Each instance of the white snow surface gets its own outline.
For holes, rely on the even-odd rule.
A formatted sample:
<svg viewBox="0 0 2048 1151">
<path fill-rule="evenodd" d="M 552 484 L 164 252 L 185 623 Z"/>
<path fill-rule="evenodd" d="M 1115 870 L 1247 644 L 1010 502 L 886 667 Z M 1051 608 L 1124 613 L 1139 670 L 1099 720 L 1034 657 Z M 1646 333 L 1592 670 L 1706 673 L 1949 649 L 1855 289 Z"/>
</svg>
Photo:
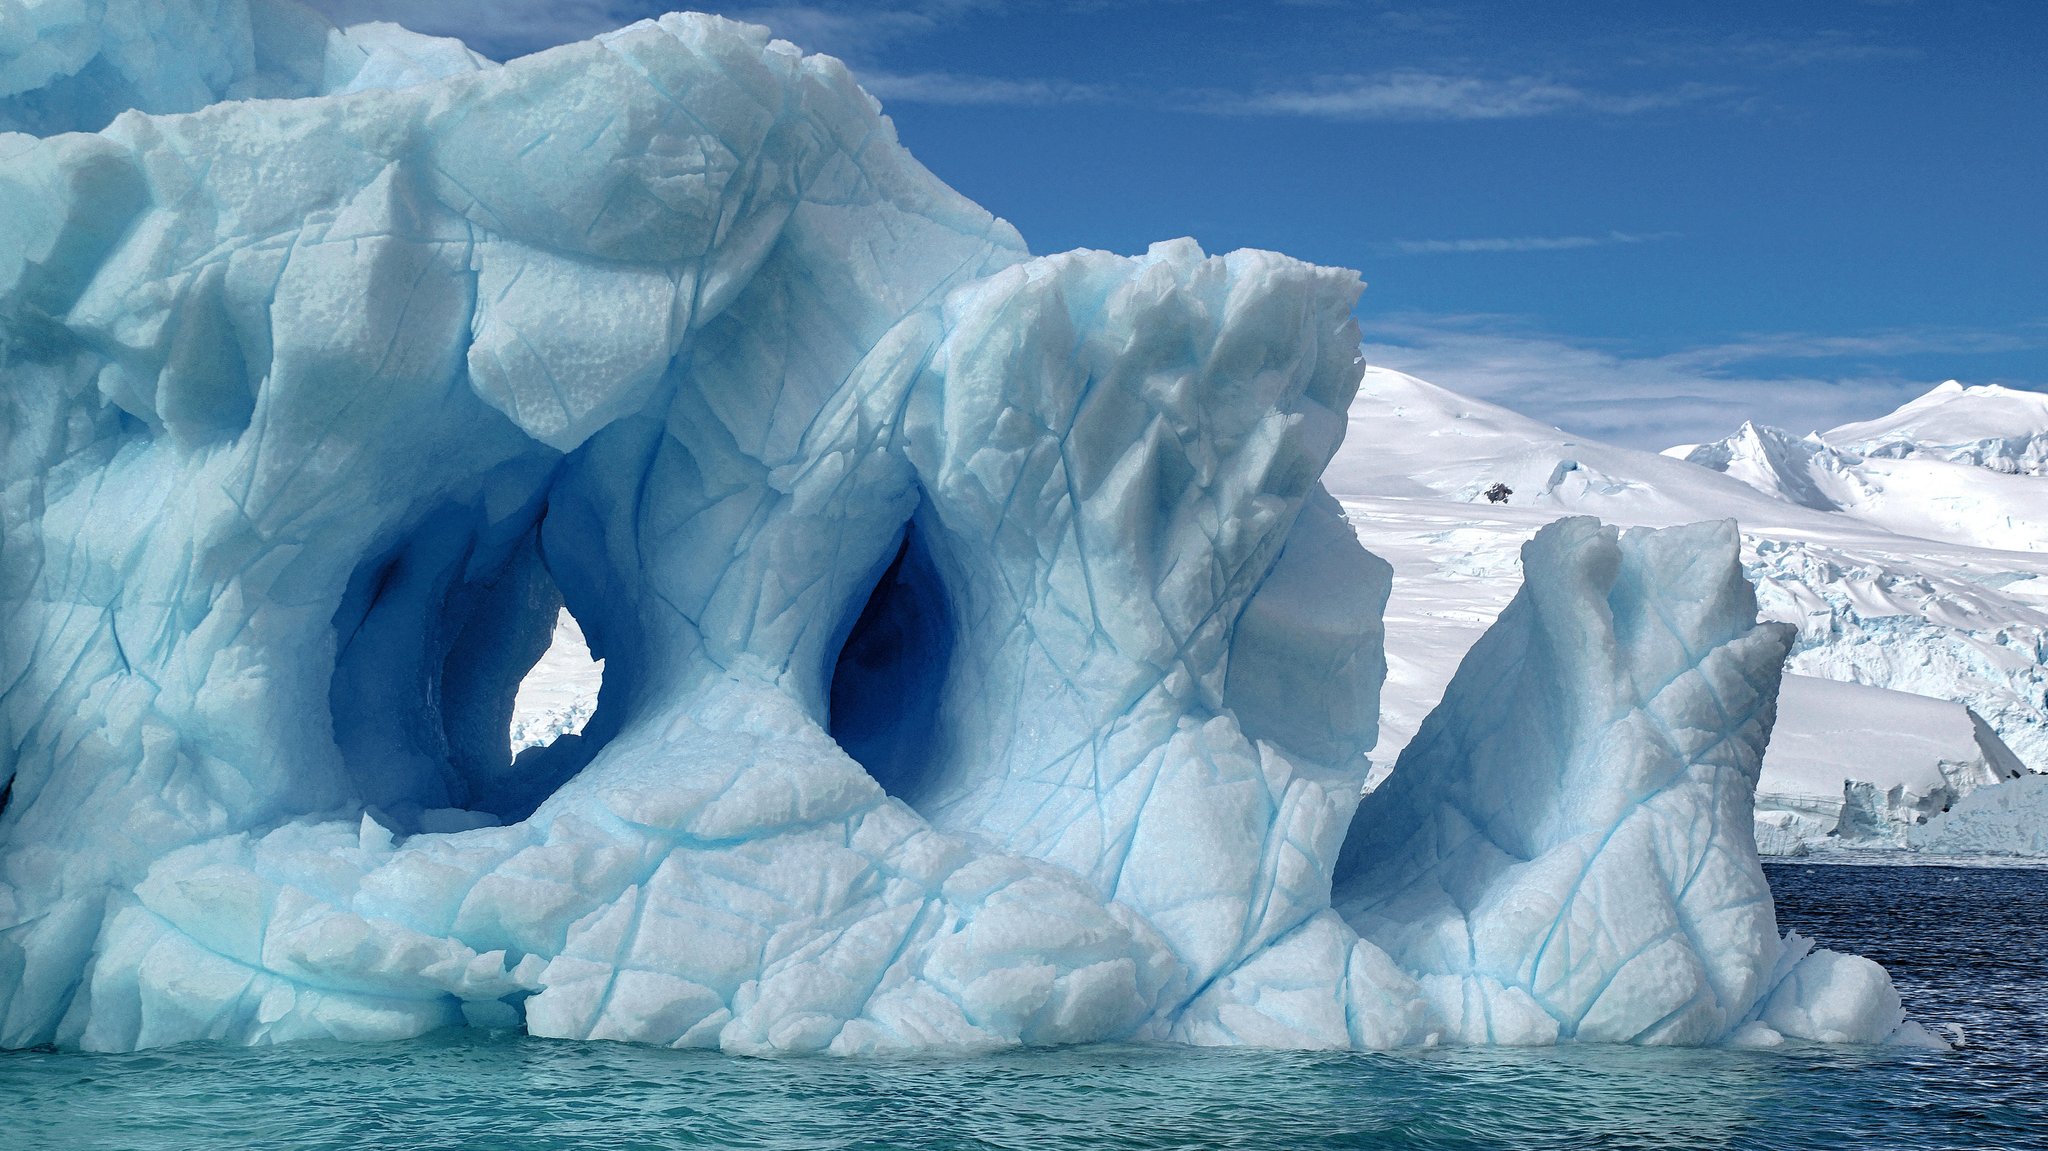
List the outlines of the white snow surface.
<svg viewBox="0 0 2048 1151">
<path fill-rule="evenodd" d="M 1759 620 L 1728 523 L 1624 534 L 1579 517 L 1543 528 L 1522 550 L 1527 577 L 1363 817 L 1354 820 L 1378 726 L 1389 574 L 1318 482 L 1354 415 L 1350 453 L 1430 478 L 1399 426 L 1357 436 L 1357 276 L 1257 251 L 1209 257 L 1191 241 L 1032 258 L 1015 232 L 918 166 L 843 66 L 718 17 L 673 15 L 492 68 L 451 44 L 379 27 L 291 39 L 300 100 L 244 100 L 233 81 L 270 8 L 119 7 L 32 0 L 6 9 L 5 64 L 33 74 L 8 107 L 17 124 L 92 127 L 111 100 L 142 104 L 94 133 L 0 136 L 0 728 L 11 782 L 0 824 L 0 1043 L 126 1050 L 196 1040 L 394 1039 L 456 1024 L 754 1053 L 960 1050 L 1111 1039 L 1379 1048 L 1447 1041 L 1915 1039 L 1880 967 L 1779 938 L 1748 821 L 1790 629 Z M 580 730 L 510 754 L 521 677 L 548 651 L 565 606 L 605 668 L 598 704 Z M 1532 459 L 1506 477 L 1573 500 L 1603 500 L 1635 458 L 1587 450 L 1577 470 Z M 110 52 L 139 34 L 161 55 L 224 38 L 229 81 Z M 1618 512 L 1701 515 L 1642 481 Z M 1722 476 L 1710 517 L 1777 502 Z"/>
<path fill-rule="evenodd" d="M 583 631 L 565 607 L 559 611 L 545 652 L 520 681 L 511 716 L 510 743 L 514 759 L 527 748 L 544 747 L 562 735 L 578 735 L 596 709 L 602 681 L 603 661 L 592 659 Z"/>
<path fill-rule="evenodd" d="M 1780 718 L 1771 740 L 1772 782 L 1783 785 L 1787 795 L 1840 797 L 1842 764 L 1857 764 L 1860 779 L 1883 789 L 1899 786 L 1925 796 L 1946 782 L 1940 764 L 1984 763 L 1985 756 L 1967 707 L 1948 701 L 1845 682 L 1788 674 L 1780 693 Z"/>
<path fill-rule="evenodd" d="M 2048 502 L 2041 497 L 2042 476 L 2007 473 L 1967 463 L 1912 454 L 1901 458 L 1861 455 L 1833 446 L 1815 434 L 1799 439 L 1779 429 L 1746 424 L 1735 435 L 1717 443 L 1670 450 L 1666 453 L 1719 471 L 1773 497 L 1823 512 L 1836 512 L 1901 535 L 2013 550 L 2048 551 Z"/>
</svg>

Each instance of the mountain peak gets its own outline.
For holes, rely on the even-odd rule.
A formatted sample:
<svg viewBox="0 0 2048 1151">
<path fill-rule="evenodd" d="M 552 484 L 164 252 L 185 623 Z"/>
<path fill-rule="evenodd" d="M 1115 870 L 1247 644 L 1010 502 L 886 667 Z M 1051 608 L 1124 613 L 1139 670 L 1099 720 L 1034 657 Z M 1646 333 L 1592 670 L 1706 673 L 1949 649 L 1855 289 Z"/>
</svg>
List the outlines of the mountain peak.
<svg viewBox="0 0 2048 1151">
<path fill-rule="evenodd" d="M 1827 444 L 1868 455 L 1896 458 L 1924 458 L 1971 464 L 2006 473 L 2041 474 L 2048 469 L 2048 394 L 1993 384 L 1967 386 L 1951 379 L 1881 418 L 1839 426 L 1824 434 Z"/>
</svg>

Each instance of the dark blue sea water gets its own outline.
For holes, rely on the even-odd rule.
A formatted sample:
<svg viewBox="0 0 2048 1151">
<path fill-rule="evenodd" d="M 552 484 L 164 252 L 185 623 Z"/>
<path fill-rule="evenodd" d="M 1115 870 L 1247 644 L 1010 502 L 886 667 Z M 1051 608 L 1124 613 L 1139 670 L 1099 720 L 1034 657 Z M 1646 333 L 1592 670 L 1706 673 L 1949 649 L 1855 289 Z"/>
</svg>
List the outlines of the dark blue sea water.
<svg viewBox="0 0 2048 1151">
<path fill-rule="evenodd" d="M 1759 1052 L 1572 1047 L 1537 1051 L 1458 1050 L 1396 1055 L 1343 1055 L 1116 1047 L 1016 1053 L 972 1060 L 742 1060 L 707 1054 L 454 1033 L 393 1045 L 308 1044 L 261 1051 L 200 1045 L 119 1057 L 20 1051 L 0 1054 L 0 1151 L 58 1148 L 508 1148 L 1009 1148 L 1991 1148 L 2048 1146 L 2048 871 L 1886 867 L 1772 866 L 1783 924 L 1887 963 L 1919 1018 L 1962 1024 L 1969 1044 L 1954 1053 L 1810 1046 Z"/>
</svg>

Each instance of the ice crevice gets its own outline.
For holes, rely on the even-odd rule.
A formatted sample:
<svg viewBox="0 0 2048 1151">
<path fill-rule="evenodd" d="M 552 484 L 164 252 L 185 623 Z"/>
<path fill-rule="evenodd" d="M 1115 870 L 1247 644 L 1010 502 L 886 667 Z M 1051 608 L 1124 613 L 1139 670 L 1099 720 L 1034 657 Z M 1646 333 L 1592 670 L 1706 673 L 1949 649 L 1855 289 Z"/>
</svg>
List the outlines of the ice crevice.
<svg viewBox="0 0 2048 1151">
<path fill-rule="evenodd" d="M 295 50 L 363 62 L 315 85 L 309 56 L 207 65 L 216 80 L 130 74 L 111 3 L 98 42 L 131 113 L 82 96 L 62 66 L 0 101 L 1 152 L 0 339 L 0 1044 L 127 1050 L 195 1040 L 393 1039 L 458 1024 L 753 1053 L 960 1050 L 1115 1039 L 1369 1049 L 1442 1042 L 1876 1040 L 1916 1036 L 1881 968 L 1778 936 L 1747 810 L 1790 636 L 1758 619 L 1727 524 L 1635 533 L 1562 520 L 1525 548 L 1526 587 L 1487 635 L 1387 782 L 1361 801 L 1385 668 L 1381 618 L 1392 579 L 1319 485 L 1359 380 L 1356 275 L 1253 250 L 1212 257 L 1190 242 L 1046 256 L 917 164 L 843 66 L 717 16 L 671 15 L 500 66 L 387 24 L 309 31 Z M 566 608 L 604 662 L 604 687 L 582 732 L 511 755 L 511 695 Z"/>
</svg>

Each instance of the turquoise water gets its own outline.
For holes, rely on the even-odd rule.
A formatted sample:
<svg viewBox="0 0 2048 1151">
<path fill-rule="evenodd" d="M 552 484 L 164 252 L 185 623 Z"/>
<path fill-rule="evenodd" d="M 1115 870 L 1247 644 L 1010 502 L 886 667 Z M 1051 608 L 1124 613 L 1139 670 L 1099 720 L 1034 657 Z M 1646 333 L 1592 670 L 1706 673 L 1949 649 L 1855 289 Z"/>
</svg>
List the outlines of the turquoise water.
<svg viewBox="0 0 2048 1151">
<path fill-rule="evenodd" d="M 1888 962 L 1920 1017 L 1962 1024 L 1971 1040 L 1956 1053 L 1813 1046 L 1763 1052 L 1601 1048 L 1348 1055 L 1114 1047 L 1012 1053 L 972 1060 L 765 1060 L 458 1032 L 392 1045 L 309 1044 L 263 1050 L 196 1046 L 117 1057 L 22 1051 L 0 1055 L 0 1148 L 605 1148 L 1357 1148 L 2048 1147 L 2048 931 L 2037 919 L 2048 893 L 2048 873 L 1911 868 L 1790 867 L 1771 870 L 1785 923 Z"/>
</svg>

